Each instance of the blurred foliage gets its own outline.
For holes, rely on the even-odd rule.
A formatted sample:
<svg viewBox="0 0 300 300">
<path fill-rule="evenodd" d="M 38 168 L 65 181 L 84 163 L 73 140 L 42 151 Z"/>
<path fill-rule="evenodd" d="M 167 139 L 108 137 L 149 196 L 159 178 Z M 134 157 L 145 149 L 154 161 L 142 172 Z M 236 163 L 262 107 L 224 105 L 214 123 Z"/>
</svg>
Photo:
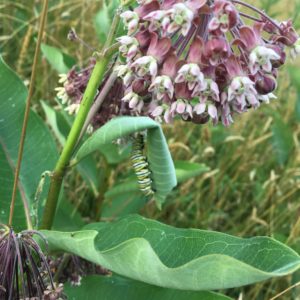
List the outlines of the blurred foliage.
<svg viewBox="0 0 300 300">
<path fill-rule="evenodd" d="M 154 203 L 150 202 L 141 210 L 144 215 L 177 227 L 191 227 L 216 230 L 244 237 L 263 235 L 272 236 L 299 251 L 300 217 L 300 142 L 300 77 L 299 60 L 292 63 L 280 73 L 279 87 L 277 93 L 278 99 L 256 111 L 252 111 L 241 118 L 237 117 L 234 125 L 229 128 L 206 126 L 201 127 L 177 121 L 173 126 L 165 126 L 168 143 L 175 161 L 189 161 L 195 163 L 205 163 L 211 170 L 181 184 L 170 196 L 162 211 L 158 211 Z M 79 66 L 84 66 L 93 52 L 79 43 L 67 41 L 68 30 L 73 27 L 81 38 L 93 48 L 98 48 L 103 38 L 103 29 L 96 26 L 102 4 L 102 0 L 52 0 L 50 5 L 47 28 L 44 39 L 45 45 L 58 48 L 65 54 L 75 58 Z M 34 0 L 0 0 L 0 51 L 5 61 L 28 83 L 37 32 L 37 21 L 42 1 Z M 39 75 L 35 90 L 34 107 L 37 111 L 42 112 L 40 101 L 42 99 L 49 105 L 56 106 L 54 89 L 57 85 L 58 75 L 43 56 L 38 67 Z M 93 209 L 93 201 L 96 196 L 77 171 L 70 173 L 65 183 L 67 197 L 84 216 L 88 217 L 88 211 Z M 276 280 L 230 291 L 226 293 L 236 298 L 242 293 L 244 299 L 268 299 L 299 280 L 299 274 L 280 280 Z M 292 18 L 295 22 L 296 27 L 300 29 L 300 0 L 263 0 L 259 1 L 249 0 L 269 12 L 272 16 L 282 20 Z M 106 171 L 107 180 L 103 188 L 105 192 L 116 183 L 122 184 L 131 177 L 132 173 L 126 161 Z M 295 289 L 279 299 L 297 299 L 300 289 Z M 97 167 L 106 166 L 106 160 L 97 156 Z M 103 202 L 102 198 L 98 195 L 97 201 Z M 110 196 L 103 201 L 111 202 Z"/>
</svg>

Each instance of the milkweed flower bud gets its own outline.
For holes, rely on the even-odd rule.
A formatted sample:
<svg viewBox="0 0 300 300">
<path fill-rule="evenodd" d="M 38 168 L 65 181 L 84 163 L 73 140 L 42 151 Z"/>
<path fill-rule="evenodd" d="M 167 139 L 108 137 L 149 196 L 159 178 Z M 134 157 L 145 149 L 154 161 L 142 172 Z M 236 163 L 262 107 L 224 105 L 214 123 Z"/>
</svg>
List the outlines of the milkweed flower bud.
<svg viewBox="0 0 300 300">
<path fill-rule="evenodd" d="M 255 87 L 258 93 L 262 95 L 266 95 L 271 93 L 275 90 L 277 86 L 277 82 L 275 78 L 271 75 L 264 75 L 262 76 L 258 76 L 260 77 L 256 79 L 255 83 Z"/>
</svg>

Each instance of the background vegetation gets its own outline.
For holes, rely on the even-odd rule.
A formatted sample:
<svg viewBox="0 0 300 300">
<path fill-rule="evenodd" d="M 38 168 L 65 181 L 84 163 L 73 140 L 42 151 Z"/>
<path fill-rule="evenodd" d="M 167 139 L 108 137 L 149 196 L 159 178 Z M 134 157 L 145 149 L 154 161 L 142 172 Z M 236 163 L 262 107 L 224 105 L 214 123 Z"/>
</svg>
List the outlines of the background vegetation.
<svg viewBox="0 0 300 300">
<path fill-rule="evenodd" d="M 256 111 L 252 111 L 241 118 L 237 117 L 234 125 L 229 128 L 206 126 L 201 127 L 179 122 L 164 128 L 174 160 L 186 160 L 205 164 L 210 168 L 207 172 L 185 182 L 171 195 L 162 211 L 158 211 L 154 203 L 149 203 L 141 210 L 143 215 L 177 227 L 191 227 L 215 230 L 243 237 L 269 235 L 285 243 L 300 252 L 300 95 L 299 61 L 291 61 L 288 67 L 281 71 L 277 94 L 278 99 Z M 98 24 L 104 20 L 101 11 L 102 0 L 53 0 L 50 7 L 44 43 L 58 48 L 76 59 L 78 66 L 84 66 L 93 52 L 80 45 L 67 40 L 67 33 L 71 27 L 75 28 L 79 36 L 93 47 L 98 48 L 103 39 L 102 31 L 106 29 Z M 42 1 L 32 0 L 0 0 L 0 51 L 4 59 L 23 79 L 26 83 L 29 77 L 37 33 L 36 22 Z M 63 69 L 55 70 L 44 56 L 40 61 L 34 100 L 34 109 L 44 115 L 40 100 L 51 106 L 56 106 L 54 89 L 57 85 L 58 75 Z M 65 182 L 67 193 L 66 197 L 83 216 L 87 216 L 95 197 L 90 188 L 78 173 L 72 172 Z M 226 293 L 237 298 L 242 292 L 244 299 L 269 299 L 288 286 L 300 280 L 299 272 L 290 277 L 227 292 Z M 267 0 L 250 1 L 266 10 L 273 16 L 281 20 L 292 18 L 296 21 L 296 27 L 300 30 L 300 3 L 296 0 Z M 127 160 L 115 169 L 111 169 L 101 176 L 108 177 L 103 191 L 131 175 Z M 280 299 L 299 299 L 300 289 L 295 289 Z M 99 157 L 99 167 L 105 167 L 105 161 Z"/>
</svg>

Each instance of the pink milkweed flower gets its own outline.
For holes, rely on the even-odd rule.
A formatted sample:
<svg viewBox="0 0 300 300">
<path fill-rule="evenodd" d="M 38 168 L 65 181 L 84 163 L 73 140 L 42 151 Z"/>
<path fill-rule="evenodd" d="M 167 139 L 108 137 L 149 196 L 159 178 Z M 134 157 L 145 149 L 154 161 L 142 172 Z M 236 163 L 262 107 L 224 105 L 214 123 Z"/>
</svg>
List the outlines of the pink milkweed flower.
<svg viewBox="0 0 300 300">
<path fill-rule="evenodd" d="M 213 34 L 219 35 L 220 33 L 224 33 L 226 32 L 235 26 L 236 26 L 238 18 L 238 13 L 235 7 L 230 1 L 224 0 L 215 0 L 214 2 L 213 9 L 213 13 L 214 17 L 211 20 L 208 26 L 209 31 L 215 33 Z"/>
<path fill-rule="evenodd" d="M 166 104 L 163 104 L 159 106 L 155 105 L 150 111 L 150 115 L 155 118 L 156 121 L 160 123 L 162 122 L 162 115 L 163 117 L 163 118 L 166 123 L 170 123 L 173 121 L 173 117 L 170 108 L 170 106 Z"/>
<path fill-rule="evenodd" d="M 164 36 L 165 36 L 167 32 L 167 30 L 171 22 L 170 16 L 170 12 L 168 11 L 162 10 L 159 10 L 152 12 L 145 16 L 144 19 L 150 22 L 149 29 L 150 32 L 153 32 L 159 29 L 161 29 L 163 37 Z"/>
<path fill-rule="evenodd" d="M 120 48 L 121 53 L 127 60 L 126 66 L 119 67 L 118 74 L 122 77 L 125 88 L 139 96 L 139 102 L 133 97 L 131 106 L 135 108 L 131 112 L 137 114 L 136 106 L 141 105 L 141 113 L 155 118 L 169 122 L 177 115 L 181 116 L 183 120 L 203 124 L 212 118 L 214 125 L 220 120 L 226 126 L 231 124 L 235 113 L 244 113 L 251 107 L 256 108 L 262 103 L 270 100 L 277 85 L 278 68 L 284 64 L 286 59 L 286 49 L 289 48 L 293 57 L 300 53 L 300 39 L 290 21 L 280 23 L 255 7 L 241 0 L 138 0 L 138 5 L 133 12 L 124 13 L 125 24 L 128 29 L 127 36 L 119 39 L 122 44 Z M 199 103 L 195 103 L 195 97 L 199 98 Z"/>
<path fill-rule="evenodd" d="M 257 46 L 256 48 L 252 50 L 249 57 L 250 61 L 249 66 L 251 74 L 255 74 L 261 69 L 269 73 L 272 71 L 272 61 L 275 60 L 279 60 L 280 56 L 272 49 L 268 48 L 264 46 Z"/>
<path fill-rule="evenodd" d="M 240 38 L 236 40 L 232 43 L 242 46 L 245 50 L 249 52 L 249 67 L 251 74 L 255 75 L 260 69 L 266 72 L 270 73 L 273 66 L 272 61 L 276 61 L 281 58 L 278 53 L 275 52 L 271 47 L 267 47 L 261 36 L 262 24 L 257 24 L 252 28 L 248 26 L 244 26 L 240 28 Z"/>
<path fill-rule="evenodd" d="M 151 0 L 153 1 L 148 1 L 148 3 L 146 3 L 137 7 L 134 11 L 137 13 L 140 19 L 143 19 L 152 12 L 155 11 L 159 10 L 160 6 L 159 2 L 156 0 Z"/>
<path fill-rule="evenodd" d="M 273 37 L 276 42 L 280 42 L 287 46 L 291 47 L 292 46 L 296 43 L 299 38 L 299 36 L 295 30 L 292 25 L 292 21 L 290 20 L 288 20 L 288 21 L 280 23 L 280 32 L 274 35 L 274 37 Z"/>
<path fill-rule="evenodd" d="M 257 92 L 255 88 L 255 82 L 251 81 L 249 77 L 245 76 L 240 76 L 242 77 L 235 77 L 232 81 L 228 89 L 228 99 L 226 99 L 230 102 L 235 102 L 235 105 L 236 103 L 238 109 L 242 111 L 250 104 L 252 107 L 257 108 L 260 104 L 257 97 Z"/>
<path fill-rule="evenodd" d="M 193 97 L 195 96 L 199 96 L 200 103 L 204 103 L 209 99 L 211 99 L 215 101 L 216 102 L 220 102 L 220 98 L 219 95 L 220 93 L 219 88 L 216 82 L 213 80 L 209 78 L 207 79 L 205 79 L 204 82 L 203 87 L 199 87 L 199 91 L 198 92 L 196 88 L 195 91 L 192 95 Z"/>
<path fill-rule="evenodd" d="M 205 113 L 207 110 L 208 115 L 212 118 L 214 122 L 217 122 L 218 120 L 218 112 L 216 107 L 214 104 L 200 103 L 199 103 L 194 106 L 194 111 L 197 115 L 201 115 Z"/>
<path fill-rule="evenodd" d="M 189 50 L 187 60 L 190 63 L 194 63 L 200 65 L 204 64 L 203 63 L 204 49 L 205 51 L 204 44 L 204 43 L 201 37 L 196 37 L 191 44 L 189 48 Z"/>
<path fill-rule="evenodd" d="M 147 51 L 147 55 L 154 57 L 160 65 L 163 62 L 172 51 L 172 44 L 171 39 L 166 37 L 160 38 L 159 37 L 157 33 L 151 33 L 151 41 L 149 47 Z"/>
<path fill-rule="evenodd" d="M 137 54 L 139 51 L 139 45 L 138 41 L 135 37 L 127 36 L 124 36 L 117 38 L 117 40 L 121 45 L 119 48 L 120 53 L 129 61 L 133 59 Z"/>
<path fill-rule="evenodd" d="M 127 87 L 133 82 L 133 81 L 135 77 L 133 72 L 130 67 L 131 66 L 125 65 L 121 65 L 114 68 L 117 73 L 118 77 L 122 78 L 123 82 L 126 88 Z"/>
<path fill-rule="evenodd" d="M 225 93 L 224 92 L 222 96 L 224 103 L 223 105 L 219 107 L 219 109 L 221 113 L 221 118 L 223 125 L 227 127 L 231 125 L 234 121 L 232 117 L 231 109 L 229 103 L 225 101 L 226 98 L 227 97 Z"/>
<path fill-rule="evenodd" d="M 179 3 L 174 5 L 173 5 L 171 9 L 167 12 L 170 14 L 170 23 L 167 27 L 167 32 L 169 33 L 173 33 L 180 29 L 183 36 L 187 35 L 192 25 L 194 18 L 194 14 L 193 10 L 188 7 L 185 3 Z"/>
<path fill-rule="evenodd" d="M 230 53 L 231 53 L 229 45 L 225 38 L 219 37 L 218 38 L 214 37 L 208 41 L 205 46 L 204 55 L 208 58 L 210 63 L 214 66 L 218 64 L 223 60 L 229 57 Z"/>
<path fill-rule="evenodd" d="M 133 109 L 140 113 L 144 105 L 144 103 L 141 99 L 139 95 L 133 92 L 128 92 L 122 99 L 122 101 L 129 103 L 129 108 Z"/>
<path fill-rule="evenodd" d="M 204 85 L 204 76 L 200 69 L 200 67 L 196 64 L 194 64 L 190 63 L 192 64 L 187 64 L 181 67 L 178 72 L 178 76 L 175 78 L 175 82 L 178 83 L 187 83 L 189 91 L 194 91 L 194 90 L 196 86 L 202 88 Z"/>
<path fill-rule="evenodd" d="M 163 76 L 157 76 L 154 80 L 149 88 L 149 92 L 153 92 L 155 97 L 158 101 L 159 100 L 163 99 L 166 95 L 171 99 L 173 98 L 174 92 L 174 87 L 172 81 L 170 77 L 165 75 L 161 75 Z"/>
<path fill-rule="evenodd" d="M 124 24 L 128 30 L 128 35 L 130 35 L 134 33 L 138 29 L 139 21 L 139 16 L 136 12 L 130 11 L 124 11 L 120 16 L 123 20 Z"/>
<path fill-rule="evenodd" d="M 149 74 L 153 77 L 155 77 L 157 75 L 158 69 L 157 60 L 152 56 L 145 56 L 138 58 L 131 66 L 132 68 L 136 73 L 139 77 L 142 77 L 148 74 Z"/>
<path fill-rule="evenodd" d="M 192 105 L 188 103 L 188 101 L 181 99 L 180 99 L 171 104 L 171 108 L 170 111 L 173 117 L 175 117 L 176 114 L 181 115 L 183 118 L 188 117 L 192 118 L 193 116 L 193 109 Z"/>
</svg>

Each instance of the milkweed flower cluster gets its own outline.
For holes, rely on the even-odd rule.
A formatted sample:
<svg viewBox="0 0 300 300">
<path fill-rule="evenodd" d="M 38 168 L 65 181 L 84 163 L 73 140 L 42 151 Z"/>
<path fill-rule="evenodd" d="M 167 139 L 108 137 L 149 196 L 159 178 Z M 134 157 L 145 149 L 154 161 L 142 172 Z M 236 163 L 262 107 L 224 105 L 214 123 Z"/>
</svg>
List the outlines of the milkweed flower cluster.
<svg viewBox="0 0 300 300">
<path fill-rule="evenodd" d="M 75 115 L 78 113 L 83 96 L 96 61 L 95 59 L 91 59 L 88 66 L 82 69 L 78 69 L 74 67 L 66 74 L 60 74 L 59 82 L 62 86 L 56 88 L 57 96 L 65 107 L 65 110 L 71 115 Z M 124 90 L 122 81 L 118 78 L 114 83 L 112 87 L 108 92 L 104 100 L 100 109 L 96 112 L 91 121 L 91 123 L 88 129 L 92 131 L 103 125 L 115 116 L 122 114 L 130 115 L 130 111 L 125 107 L 125 103 L 121 103 L 120 99 L 124 96 Z M 110 75 L 111 68 L 109 68 L 102 83 L 100 85 L 97 92 L 95 100 L 96 100 L 107 81 Z"/>
<path fill-rule="evenodd" d="M 268 103 L 272 99 L 277 97 L 273 93 L 277 86 L 278 69 L 286 62 L 287 53 L 294 59 L 300 52 L 300 39 L 293 26 L 291 21 L 278 22 L 257 8 L 240 0 L 137 0 L 136 7 L 121 14 L 127 34 L 117 39 L 120 44 L 118 65 L 114 69 L 119 78 L 111 88 L 101 108 L 93 121 L 94 128 L 100 126 L 113 117 L 119 115 L 139 115 L 150 116 L 158 121 L 170 123 L 176 117 L 199 124 L 204 124 L 211 119 L 215 125 L 221 121 L 226 127 L 233 123 L 233 114 L 241 114 L 252 108 L 256 109 L 264 102 Z M 80 71 L 72 69 L 67 76 L 62 77 L 63 88 L 58 88 L 58 96 L 68 105 L 66 109 L 71 113 L 76 113 L 91 72 L 92 63 L 89 67 Z M 98 91 L 105 86 L 105 79 Z M 105 78 L 111 73 L 111 69 Z"/>
<path fill-rule="evenodd" d="M 202 124 L 212 118 L 214 125 L 220 121 L 226 126 L 233 122 L 233 113 L 245 113 L 250 108 L 258 108 L 262 102 L 266 102 L 275 97 L 273 93 L 277 85 L 278 68 L 285 63 L 287 48 L 293 57 L 300 53 L 300 40 L 290 21 L 280 23 L 272 19 L 257 8 L 239 0 L 217 0 L 213 1 L 203 0 L 137 0 L 138 4 L 135 9 L 126 11 L 121 15 L 128 34 L 119 38 L 120 52 L 124 63 L 115 69 L 124 83 L 125 94 L 122 99 L 133 113 L 150 116 L 161 121 L 170 122 L 178 115 L 184 120 Z"/>
<path fill-rule="evenodd" d="M 95 65 L 96 61 L 95 59 L 91 59 L 88 66 L 78 71 L 74 66 L 67 74 L 60 74 L 59 84 L 64 85 L 56 88 L 57 96 L 61 101 L 63 105 L 66 105 L 66 111 L 70 114 L 75 114 L 78 112 L 82 98 L 83 94 L 85 90 L 90 77 L 92 71 Z"/>
</svg>

